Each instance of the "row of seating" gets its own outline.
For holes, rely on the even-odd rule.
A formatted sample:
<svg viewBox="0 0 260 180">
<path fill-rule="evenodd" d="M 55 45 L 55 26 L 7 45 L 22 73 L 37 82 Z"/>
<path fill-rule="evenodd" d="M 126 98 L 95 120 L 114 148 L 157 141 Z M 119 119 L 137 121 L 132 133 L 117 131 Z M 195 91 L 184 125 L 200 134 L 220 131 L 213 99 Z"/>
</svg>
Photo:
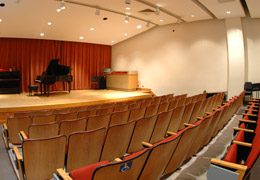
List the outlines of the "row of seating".
<svg viewBox="0 0 260 180">
<path fill-rule="evenodd" d="M 93 106 L 88 107 L 88 110 L 76 112 L 70 112 L 59 114 L 50 114 L 44 115 L 42 111 L 37 112 L 18 113 L 18 115 L 14 114 L 16 117 L 7 117 L 7 124 L 8 125 L 4 124 L 4 128 L 6 132 L 5 141 L 6 147 L 8 148 L 10 143 L 13 144 L 22 144 L 17 134 L 22 130 L 32 138 L 37 137 L 39 138 L 50 137 L 47 135 L 48 131 L 41 131 L 46 133 L 42 135 L 32 135 L 32 132 L 41 132 L 37 129 L 43 128 L 52 132 L 50 136 L 55 132 L 59 131 L 63 133 L 58 134 L 65 134 L 63 129 L 69 129 L 68 126 L 71 126 L 71 130 L 67 130 L 67 134 L 71 132 L 76 131 L 92 130 L 104 127 L 106 128 L 114 125 L 121 124 L 138 120 L 144 117 L 151 117 L 163 112 L 171 110 L 186 103 L 190 102 L 194 102 L 205 98 L 204 94 L 194 96 L 186 98 L 185 99 L 186 95 L 176 96 L 175 97 L 171 94 L 172 95 L 168 95 L 151 98 L 142 99 L 124 103 L 134 106 L 136 108 L 122 109 L 125 111 L 114 111 L 116 107 L 113 103 L 98 106 L 103 108 L 94 109 Z M 194 103 L 190 105 L 190 113 L 192 112 Z M 221 95 L 218 101 L 224 98 Z M 217 99 L 212 101 L 217 103 Z M 215 105 L 211 101 L 210 104 Z M 210 107 L 205 104 L 204 105 L 206 107 Z M 192 118 L 196 118 L 195 114 Z M 184 110 L 184 106 L 183 108 L 179 110 Z M 199 110 L 197 107 L 197 112 Z M 78 119 L 78 121 L 74 120 Z"/>
<path fill-rule="evenodd" d="M 223 105 L 218 107 L 212 112 L 207 114 L 192 124 L 188 124 L 176 133 L 168 132 L 171 135 L 154 143 L 143 142 L 142 144 L 144 148 L 136 152 L 128 154 L 124 156 L 119 156 L 113 160 L 106 159 L 103 161 L 73 170 L 69 171 L 69 175 L 61 168 L 56 170 L 58 175 L 53 175 L 57 180 L 60 176 L 63 179 L 72 179 L 74 180 L 91 179 L 158 179 L 173 172 L 183 164 L 188 159 L 195 154 L 215 136 L 223 127 L 242 104 L 244 92 L 240 96 L 232 98 L 232 99 Z"/>
<path fill-rule="evenodd" d="M 239 122 L 239 127 L 234 127 L 234 137 L 230 145 L 227 150 L 227 151 L 222 160 L 213 158 L 211 161 L 211 165 L 208 172 L 208 180 L 215 179 L 246 179 L 250 173 L 250 171 L 254 164 L 260 153 L 260 124 L 259 126 L 260 118 L 260 111 L 259 107 L 260 103 L 260 99 L 252 99 L 249 105 Z"/>
<path fill-rule="evenodd" d="M 73 126 L 73 122 L 77 122 L 79 128 L 86 127 L 82 122 L 86 121 L 86 119 L 75 120 L 71 121 L 64 121 L 60 123 L 66 122 L 68 125 L 66 134 L 68 138 L 68 145 L 66 145 L 68 148 L 68 156 L 66 156 L 68 160 L 66 166 L 69 171 L 78 167 L 92 163 L 104 160 L 111 160 L 117 157 L 121 157 L 127 152 L 134 152 L 138 150 L 142 149 L 141 141 L 146 141 L 152 143 L 156 142 L 164 138 L 170 123 L 174 120 L 174 121 L 178 122 L 173 117 L 173 111 L 178 108 L 176 105 L 176 109 L 170 110 L 167 107 L 167 112 L 160 112 L 154 116 L 139 119 L 134 121 L 129 121 L 125 124 L 109 127 L 107 131 L 105 128 L 87 132 L 80 132 L 73 134 L 69 135 Z M 189 111 L 196 112 L 195 109 L 198 109 L 199 112 L 205 111 L 209 108 L 194 108 L 196 104 L 204 105 L 210 107 L 220 104 L 223 98 L 223 94 L 219 94 L 206 100 L 193 103 L 183 106 L 185 111 L 182 111 L 182 116 L 187 108 Z M 40 125 L 33 125 L 39 129 L 34 132 L 47 132 L 49 128 L 45 128 L 45 130 L 39 130 Z M 91 139 L 97 139 L 97 141 L 91 143 Z M 87 152 L 91 156 L 82 156 Z M 193 113 L 189 113 L 191 118 Z M 188 123 L 190 118 L 186 118 Z M 79 129 L 73 130 L 76 131 L 80 131 Z M 30 139 L 33 137 L 29 134 Z M 192 109 L 190 104 L 193 104 Z M 38 142 L 34 140 L 35 143 L 39 143 Z M 31 171 L 28 169 L 27 173 Z M 27 139 L 23 144 L 28 141 Z M 180 118 L 181 121 L 184 118 Z M 159 106 L 157 104 L 157 109 Z M 92 122 L 99 121 L 96 120 Z M 29 161 L 27 157 L 27 162 Z M 117 141 L 120 140 L 120 143 Z M 170 103 L 168 103 L 168 107 Z M 149 107 L 154 105 L 150 105 Z M 158 113 L 158 109 L 156 112 Z"/>
</svg>

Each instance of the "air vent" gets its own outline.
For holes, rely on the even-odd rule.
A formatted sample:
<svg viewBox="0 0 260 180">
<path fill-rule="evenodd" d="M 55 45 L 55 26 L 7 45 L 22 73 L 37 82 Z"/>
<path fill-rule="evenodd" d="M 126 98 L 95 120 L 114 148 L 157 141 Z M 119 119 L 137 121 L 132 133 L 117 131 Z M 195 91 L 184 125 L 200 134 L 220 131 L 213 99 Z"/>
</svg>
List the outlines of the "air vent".
<svg viewBox="0 0 260 180">
<path fill-rule="evenodd" d="M 138 12 L 146 15 L 150 15 L 156 13 L 156 11 L 151 9 L 145 9 Z"/>
<path fill-rule="evenodd" d="M 219 3 L 223 3 L 234 2 L 236 0 L 218 0 Z"/>
</svg>

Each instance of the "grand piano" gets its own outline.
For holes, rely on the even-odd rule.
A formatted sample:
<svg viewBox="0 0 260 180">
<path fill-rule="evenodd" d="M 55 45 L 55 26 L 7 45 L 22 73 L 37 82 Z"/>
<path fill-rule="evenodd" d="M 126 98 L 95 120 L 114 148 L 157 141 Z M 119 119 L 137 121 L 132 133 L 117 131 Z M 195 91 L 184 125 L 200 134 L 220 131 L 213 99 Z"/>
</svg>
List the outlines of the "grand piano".
<svg viewBox="0 0 260 180">
<path fill-rule="evenodd" d="M 61 65 L 59 64 L 59 60 L 57 59 L 52 59 L 49 64 L 46 71 L 43 72 L 42 75 L 38 76 L 37 77 L 35 81 L 36 83 L 40 83 L 40 90 L 42 95 L 43 91 L 42 91 L 44 88 L 44 94 L 47 94 L 49 97 L 50 91 L 50 86 L 58 81 L 62 81 L 63 85 L 63 90 L 65 90 L 65 83 L 69 84 L 68 85 L 68 90 L 70 94 L 71 87 L 71 83 L 73 79 L 71 74 L 70 76 L 71 69 L 69 66 Z"/>
</svg>

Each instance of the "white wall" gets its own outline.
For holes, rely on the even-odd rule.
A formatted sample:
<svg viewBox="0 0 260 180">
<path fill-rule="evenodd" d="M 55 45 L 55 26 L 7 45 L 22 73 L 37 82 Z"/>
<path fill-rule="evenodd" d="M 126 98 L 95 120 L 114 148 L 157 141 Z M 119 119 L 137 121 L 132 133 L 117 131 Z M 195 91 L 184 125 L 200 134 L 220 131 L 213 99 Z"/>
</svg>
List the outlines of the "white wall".
<svg viewBox="0 0 260 180">
<path fill-rule="evenodd" d="M 243 19 L 242 24 L 243 22 L 244 37 L 245 41 L 246 51 L 247 68 L 247 77 L 246 81 L 250 81 L 254 83 L 259 83 L 260 81 L 260 19 Z"/>
<path fill-rule="evenodd" d="M 149 31 L 116 45 L 112 49 L 112 70 L 137 70 L 139 73 L 139 83 L 140 87 L 150 88 L 158 95 L 169 93 L 173 93 L 177 94 L 186 93 L 190 95 L 200 93 L 204 90 L 211 92 L 227 90 L 227 57 L 226 32 L 224 20 L 213 20 L 209 21 L 205 21 L 175 25 L 169 25 L 155 28 Z M 175 28 L 175 32 L 171 31 Z"/>
<path fill-rule="evenodd" d="M 241 20 L 240 18 L 233 18 L 229 19 L 226 19 L 225 23 L 227 31 L 227 36 L 228 58 L 228 63 L 229 61 L 228 68 L 228 98 L 230 98 L 234 96 L 239 94 L 244 89 L 245 75 L 245 58 L 244 43 L 242 27 Z"/>
</svg>

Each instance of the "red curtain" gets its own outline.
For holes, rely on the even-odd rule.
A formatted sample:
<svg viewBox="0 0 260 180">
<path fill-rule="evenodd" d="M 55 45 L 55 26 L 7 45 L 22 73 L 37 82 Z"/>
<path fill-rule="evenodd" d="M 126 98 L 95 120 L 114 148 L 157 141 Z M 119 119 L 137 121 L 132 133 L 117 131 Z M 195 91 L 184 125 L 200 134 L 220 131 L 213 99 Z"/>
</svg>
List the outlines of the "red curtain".
<svg viewBox="0 0 260 180">
<path fill-rule="evenodd" d="M 45 71 L 51 59 L 57 58 L 60 59 L 60 64 L 72 67 L 71 68 L 71 73 L 73 77 L 72 89 L 89 89 L 91 85 L 91 76 L 98 76 L 102 75 L 103 68 L 111 68 L 111 46 L 86 43 L 73 42 L 49 40 L 24 39 L 12 38 L 0 38 L 0 69 L 4 69 L 15 68 L 21 72 L 21 85 L 22 91 L 27 91 L 28 84 L 34 84 L 34 81 L 37 75 L 41 75 L 42 72 Z M 54 90 L 58 90 L 62 89 L 61 84 L 57 83 L 51 88 Z"/>
</svg>

